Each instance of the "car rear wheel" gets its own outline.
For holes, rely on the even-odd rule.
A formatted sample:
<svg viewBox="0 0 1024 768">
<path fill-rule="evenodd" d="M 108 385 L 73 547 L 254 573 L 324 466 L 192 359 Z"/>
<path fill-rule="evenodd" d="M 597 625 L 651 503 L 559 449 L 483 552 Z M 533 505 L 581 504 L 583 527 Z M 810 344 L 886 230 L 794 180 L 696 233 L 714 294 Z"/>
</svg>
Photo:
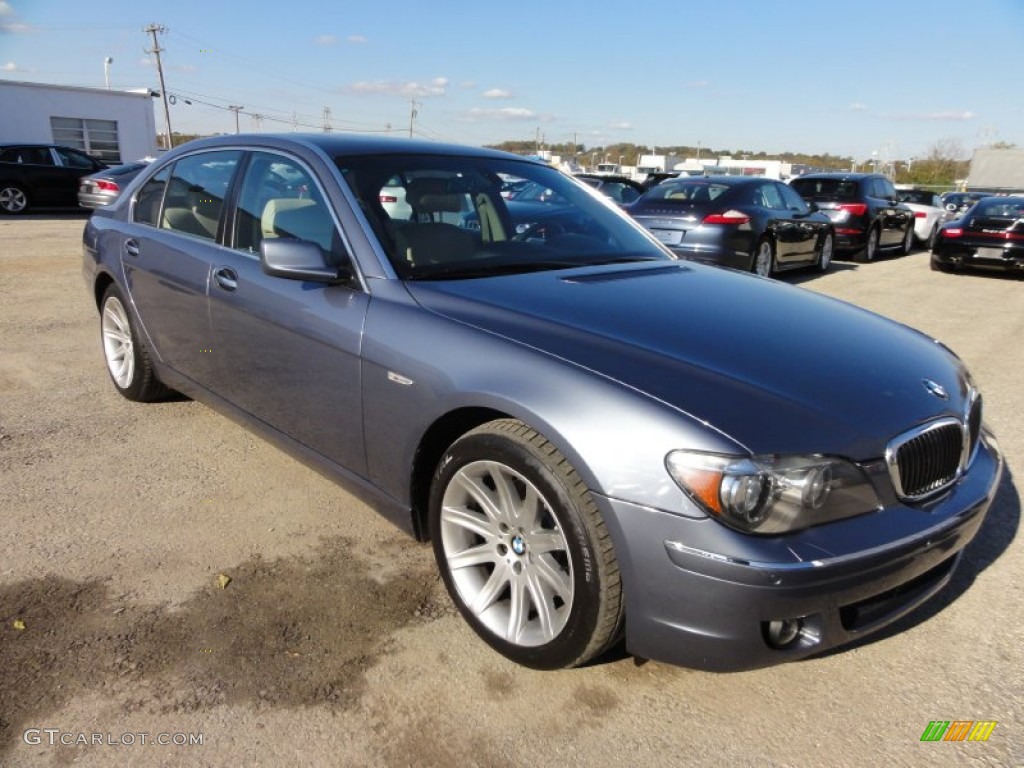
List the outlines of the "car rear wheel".
<svg viewBox="0 0 1024 768">
<path fill-rule="evenodd" d="M 946 273 L 953 272 L 955 267 L 939 260 L 933 255 L 930 260 L 930 266 L 931 270 Z"/>
<path fill-rule="evenodd" d="M 624 612 L 620 573 L 607 528 L 587 488 L 569 462 L 542 436 L 518 420 L 502 419 L 479 426 L 456 441 L 440 460 L 430 493 L 430 527 L 436 561 L 449 594 L 472 629 L 499 653 L 520 664 L 537 669 L 554 669 L 581 665 L 606 650 L 618 637 Z"/>
<path fill-rule="evenodd" d="M 758 243 L 754 251 L 753 258 L 752 271 L 756 274 L 763 277 L 770 277 L 774 272 L 774 249 L 771 240 L 763 237 Z"/>
<path fill-rule="evenodd" d="M 156 377 L 146 348 L 140 340 L 121 294 L 116 286 L 110 285 L 106 290 L 101 301 L 101 335 L 104 357 L 111 379 L 116 389 L 129 400 L 147 402 L 155 400 L 166 395 L 169 391 Z"/>
<path fill-rule="evenodd" d="M 4 184 L 0 186 L 0 209 L 3 213 L 15 215 L 25 212 L 29 206 L 29 201 L 26 191 L 21 187 L 15 184 Z"/>
<path fill-rule="evenodd" d="M 879 242 L 879 232 L 877 227 L 873 226 L 869 231 L 867 241 L 864 249 L 861 255 L 861 261 L 866 262 L 870 262 L 874 261 L 877 255 Z"/>
<path fill-rule="evenodd" d="M 834 247 L 834 237 L 832 233 L 828 232 L 825 237 L 821 250 L 818 263 L 821 272 L 827 272 L 830 266 L 833 255 Z"/>
<path fill-rule="evenodd" d="M 914 239 L 914 225 L 912 220 L 908 225 L 904 238 L 899 251 L 900 255 L 907 255 L 912 251 Z"/>
</svg>

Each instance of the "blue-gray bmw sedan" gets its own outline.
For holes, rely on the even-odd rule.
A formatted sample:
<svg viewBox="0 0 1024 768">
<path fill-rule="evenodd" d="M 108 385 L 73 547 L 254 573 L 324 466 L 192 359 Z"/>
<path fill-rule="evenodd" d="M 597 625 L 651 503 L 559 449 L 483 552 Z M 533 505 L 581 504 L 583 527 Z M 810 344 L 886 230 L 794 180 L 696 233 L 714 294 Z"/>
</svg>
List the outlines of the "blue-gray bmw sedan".
<svg viewBox="0 0 1024 768">
<path fill-rule="evenodd" d="M 351 489 L 421 540 L 430 540 L 447 590 L 470 626 L 499 653 L 532 668 L 558 668 L 586 663 L 623 638 L 635 655 L 708 669 L 744 669 L 797 659 L 865 635 L 920 605 L 947 584 L 964 548 L 978 532 L 999 482 L 1003 460 L 982 421 L 982 399 L 960 359 L 932 338 L 849 305 L 763 278 L 681 261 L 599 192 L 543 164 L 495 151 L 412 141 L 292 134 L 221 137 L 188 143 L 154 162 L 113 203 L 94 212 L 84 232 L 84 274 L 99 311 L 103 357 L 116 390 L 131 400 L 150 401 L 176 390 L 214 406 Z M 512 180 L 541 183 L 560 203 L 528 222 L 512 218 L 500 190 Z M 392 218 L 381 203 L 398 181 L 404 190 L 403 218 Z"/>
</svg>

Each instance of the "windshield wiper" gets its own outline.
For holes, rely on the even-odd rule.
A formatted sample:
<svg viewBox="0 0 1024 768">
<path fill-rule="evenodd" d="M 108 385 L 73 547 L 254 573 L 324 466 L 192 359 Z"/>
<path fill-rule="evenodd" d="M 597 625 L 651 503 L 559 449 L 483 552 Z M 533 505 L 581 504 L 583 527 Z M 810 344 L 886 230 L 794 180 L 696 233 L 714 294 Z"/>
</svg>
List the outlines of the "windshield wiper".
<svg viewBox="0 0 1024 768">
<path fill-rule="evenodd" d="M 410 275 L 409 280 L 466 279 L 526 273 L 540 271 L 574 268 L 588 265 L 577 261 L 547 260 L 485 266 L 455 266 L 432 269 L 421 274 Z"/>
</svg>

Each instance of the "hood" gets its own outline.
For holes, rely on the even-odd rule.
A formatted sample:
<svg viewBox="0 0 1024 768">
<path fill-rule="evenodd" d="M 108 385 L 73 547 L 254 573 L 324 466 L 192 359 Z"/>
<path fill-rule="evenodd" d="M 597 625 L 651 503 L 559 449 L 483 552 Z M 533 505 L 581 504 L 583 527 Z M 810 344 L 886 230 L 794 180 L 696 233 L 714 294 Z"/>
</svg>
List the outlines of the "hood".
<svg viewBox="0 0 1024 768">
<path fill-rule="evenodd" d="M 603 375 L 709 423 L 755 453 L 824 453 L 865 460 L 881 457 L 888 439 L 938 415 L 963 416 L 968 393 L 967 374 L 959 360 L 940 344 L 907 327 L 842 302 L 789 285 L 713 267 L 669 262 L 542 272 L 471 280 L 407 283 L 414 298 L 428 310 L 543 351 Z M 923 384 L 928 378 L 949 393 L 946 401 L 934 396 Z"/>
</svg>

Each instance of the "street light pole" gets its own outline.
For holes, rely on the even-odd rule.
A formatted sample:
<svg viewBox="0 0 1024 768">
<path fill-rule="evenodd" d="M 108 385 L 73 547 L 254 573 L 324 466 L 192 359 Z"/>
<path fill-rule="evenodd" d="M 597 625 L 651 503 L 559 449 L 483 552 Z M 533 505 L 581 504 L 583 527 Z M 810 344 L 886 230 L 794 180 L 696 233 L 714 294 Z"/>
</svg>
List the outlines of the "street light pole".
<svg viewBox="0 0 1024 768">
<path fill-rule="evenodd" d="M 110 91 L 110 66 L 113 61 L 112 57 L 108 56 L 104 60 L 104 72 L 106 89 Z"/>
</svg>

